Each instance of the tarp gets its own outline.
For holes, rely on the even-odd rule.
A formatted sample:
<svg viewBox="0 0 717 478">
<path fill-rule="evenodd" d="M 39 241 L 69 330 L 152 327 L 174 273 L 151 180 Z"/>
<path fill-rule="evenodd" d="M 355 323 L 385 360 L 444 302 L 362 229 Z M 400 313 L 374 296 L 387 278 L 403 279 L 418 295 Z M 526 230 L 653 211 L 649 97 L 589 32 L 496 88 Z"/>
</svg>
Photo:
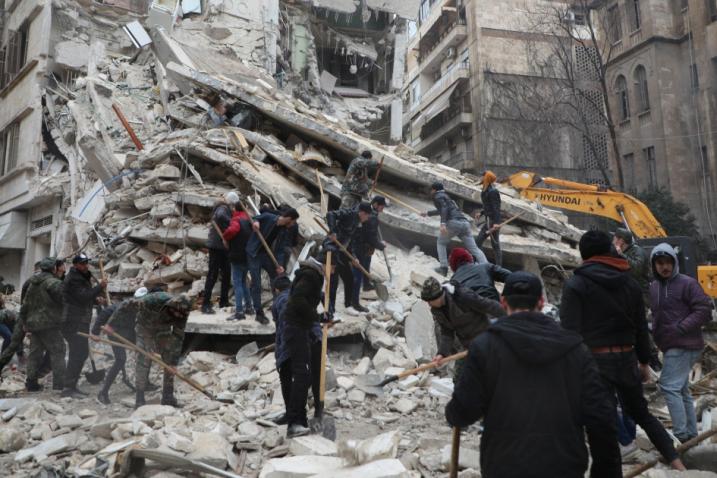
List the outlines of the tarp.
<svg viewBox="0 0 717 478">
<path fill-rule="evenodd" d="M 413 124 L 417 127 L 419 127 L 428 122 L 450 106 L 450 98 L 453 92 L 457 87 L 459 83 L 455 83 L 429 104 L 416 119 Z"/>
<path fill-rule="evenodd" d="M 27 221 L 25 213 L 17 212 L 11 212 L 0 216 L 0 249 L 26 249 L 26 241 Z"/>
</svg>

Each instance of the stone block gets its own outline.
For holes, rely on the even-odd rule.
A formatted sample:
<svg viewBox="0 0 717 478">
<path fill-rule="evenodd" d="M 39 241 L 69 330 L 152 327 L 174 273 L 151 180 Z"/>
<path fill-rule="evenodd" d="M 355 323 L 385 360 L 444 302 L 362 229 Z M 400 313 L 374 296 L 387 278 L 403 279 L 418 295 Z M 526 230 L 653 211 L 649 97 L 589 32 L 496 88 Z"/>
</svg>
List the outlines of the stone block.
<svg viewBox="0 0 717 478">
<path fill-rule="evenodd" d="M 472 468 L 473 469 L 480 469 L 480 459 L 478 450 L 469 449 L 469 448 L 460 447 L 459 454 L 459 468 L 464 469 Z M 443 466 L 447 468 L 450 464 L 451 450 L 451 445 L 445 445 L 441 451 L 441 462 Z"/>
<path fill-rule="evenodd" d="M 257 368 L 260 374 L 263 375 L 270 373 L 276 370 L 276 362 L 275 355 L 273 352 L 268 354 L 262 359 L 261 359 L 257 365 Z"/>
<path fill-rule="evenodd" d="M 435 327 L 430 308 L 424 301 L 417 301 L 411 309 L 405 321 L 404 333 L 406 340 L 406 344 L 416 360 L 432 358 L 437 352 L 437 344 L 435 334 Z"/>
<path fill-rule="evenodd" d="M 353 375 L 364 375 L 368 374 L 371 364 L 371 359 L 368 357 L 363 357 L 352 371 Z"/>
<path fill-rule="evenodd" d="M 173 165 L 169 164 L 162 164 L 155 167 L 152 172 L 152 177 L 156 178 L 167 179 L 175 179 L 177 180 L 181 178 L 181 172 L 179 168 Z"/>
<path fill-rule="evenodd" d="M 339 444 L 339 455 L 345 459 L 351 465 L 359 465 L 383 459 L 391 459 L 396 457 L 400 440 L 400 433 L 395 430 L 364 440 L 348 440 L 344 441 Z"/>
<path fill-rule="evenodd" d="M 342 458 L 326 456 L 295 456 L 269 460 L 263 467 L 258 478 L 298 478 L 311 477 L 321 473 L 332 473 L 336 472 L 343 467 L 345 462 Z"/>
<path fill-rule="evenodd" d="M 366 395 L 362 390 L 356 389 L 352 389 L 354 390 L 349 391 L 347 396 L 349 401 L 356 403 L 361 403 L 365 401 Z"/>
<path fill-rule="evenodd" d="M 4 426 L 0 430 L 0 452 L 7 453 L 19 450 L 25 446 L 27 440 L 24 432 L 14 427 Z"/>
<path fill-rule="evenodd" d="M 337 378 L 337 382 L 338 386 L 345 390 L 349 391 L 350 390 L 354 387 L 354 382 L 351 378 L 344 376 L 340 376 L 338 377 Z"/>
<path fill-rule="evenodd" d="M 196 460 L 221 469 L 225 469 L 228 463 L 228 453 L 231 453 L 231 446 L 225 438 L 218 434 L 212 433 L 195 432 L 193 435 L 193 447 L 191 452 L 188 456 L 189 459 Z"/>
<path fill-rule="evenodd" d="M 118 274 L 119 278 L 136 278 L 143 270 L 144 272 L 144 267 L 140 264 L 135 264 L 127 262 L 122 262 L 119 266 L 118 270 Z"/>
<path fill-rule="evenodd" d="M 177 433 L 171 432 L 167 435 L 167 446 L 172 449 L 179 452 L 188 453 L 192 452 L 193 448 L 193 444 L 192 440 Z"/>
<path fill-rule="evenodd" d="M 305 455 L 326 456 L 336 456 L 338 451 L 337 445 L 333 442 L 319 435 L 310 435 L 306 436 L 293 438 L 289 442 L 289 450 L 292 455 L 299 456 Z"/>
<path fill-rule="evenodd" d="M 138 420 L 146 423 L 151 424 L 164 418 L 170 416 L 177 414 L 177 410 L 173 407 L 165 405 L 159 405 L 153 404 L 151 405 L 144 405 L 135 410 L 130 417 L 133 420 Z"/>
<path fill-rule="evenodd" d="M 418 385 L 421 379 L 416 375 L 411 375 L 406 377 L 398 382 L 398 385 L 401 390 L 407 390 Z"/>
<path fill-rule="evenodd" d="M 77 435 L 73 432 L 52 438 L 34 447 L 22 449 L 16 453 L 14 460 L 20 464 L 34 458 L 38 462 L 43 460 L 49 456 L 76 448 L 77 440 Z"/>
<path fill-rule="evenodd" d="M 345 468 L 328 472 L 324 472 L 313 476 L 312 478 L 409 478 L 412 476 L 399 459 L 382 459 L 358 466 Z"/>
<path fill-rule="evenodd" d="M 417 408 L 417 404 L 409 399 L 401 398 L 390 406 L 391 410 L 398 412 L 404 415 L 409 414 Z"/>
<path fill-rule="evenodd" d="M 392 348 L 395 344 L 395 340 L 389 333 L 384 330 L 380 328 L 374 327 L 370 327 L 367 331 L 366 335 L 372 347 L 376 349 L 385 348 Z"/>
<path fill-rule="evenodd" d="M 61 428 L 65 428 L 72 429 L 77 428 L 82 425 L 82 421 L 79 416 L 75 415 L 60 415 L 55 418 L 57 425 Z"/>
</svg>

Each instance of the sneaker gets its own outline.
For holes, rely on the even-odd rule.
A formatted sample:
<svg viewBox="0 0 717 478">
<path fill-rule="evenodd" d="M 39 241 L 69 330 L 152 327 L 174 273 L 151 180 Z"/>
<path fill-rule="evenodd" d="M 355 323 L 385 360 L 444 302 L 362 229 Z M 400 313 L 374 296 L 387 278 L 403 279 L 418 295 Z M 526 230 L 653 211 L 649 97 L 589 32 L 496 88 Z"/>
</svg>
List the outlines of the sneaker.
<svg viewBox="0 0 717 478">
<path fill-rule="evenodd" d="M 251 316 L 255 315 L 255 311 L 253 307 L 251 306 L 247 306 L 246 308 L 245 306 L 244 313 L 246 315 Z"/>
<path fill-rule="evenodd" d="M 369 311 L 369 309 L 357 303 L 353 305 L 353 308 L 359 312 L 364 313 L 370 312 Z"/>
<path fill-rule="evenodd" d="M 448 267 L 444 266 L 440 266 L 434 269 L 435 272 L 444 276 L 447 276 L 448 272 Z"/>
<path fill-rule="evenodd" d="M 201 309 L 201 311 L 203 314 L 207 314 L 211 315 L 216 313 L 214 309 L 213 309 L 211 305 L 203 305 Z"/>
<path fill-rule="evenodd" d="M 255 318 L 257 322 L 258 322 L 263 325 L 265 325 L 269 324 L 269 319 L 262 313 L 257 313 Z"/>
<path fill-rule="evenodd" d="M 276 424 L 277 425 L 286 425 L 288 422 L 288 418 L 286 414 L 282 414 L 282 415 L 272 420 L 272 422 Z"/>
<path fill-rule="evenodd" d="M 289 424 L 287 431 L 287 438 L 291 438 L 303 436 L 310 434 L 311 432 L 310 428 L 304 426 L 300 424 Z"/>
<path fill-rule="evenodd" d="M 106 392 L 101 391 L 97 396 L 97 400 L 100 404 L 107 405 L 111 404 L 111 402 L 109 398 L 108 393 Z"/>
</svg>

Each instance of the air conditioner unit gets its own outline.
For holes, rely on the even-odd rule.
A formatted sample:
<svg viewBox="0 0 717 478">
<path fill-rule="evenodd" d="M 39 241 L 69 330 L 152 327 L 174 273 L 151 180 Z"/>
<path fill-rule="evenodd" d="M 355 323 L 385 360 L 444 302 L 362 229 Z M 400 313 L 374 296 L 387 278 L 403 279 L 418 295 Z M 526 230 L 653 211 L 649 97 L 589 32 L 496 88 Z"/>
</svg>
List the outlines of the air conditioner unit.
<svg viewBox="0 0 717 478">
<path fill-rule="evenodd" d="M 456 51 L 455 47 L 449 47 L 447 51 L 446 52 L 446 58 L 450 58 L 455 57 L 456 53 Z"/>
</svg>

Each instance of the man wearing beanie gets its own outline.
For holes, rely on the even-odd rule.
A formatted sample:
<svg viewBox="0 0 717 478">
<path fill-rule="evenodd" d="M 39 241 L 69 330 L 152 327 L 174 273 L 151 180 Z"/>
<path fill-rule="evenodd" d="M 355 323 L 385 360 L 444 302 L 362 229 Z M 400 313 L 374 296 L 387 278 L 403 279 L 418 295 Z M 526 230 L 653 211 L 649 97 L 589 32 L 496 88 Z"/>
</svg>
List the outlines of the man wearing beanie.
<svg viewBox="0 0 717 478">
<path fill-rule="evenodd" d="M 638 284 L 629 272 L 630 267 L 627 260 L 611 254 L 611 237 L 606 232 L 591 230 L 582 236 L 578 245 L 584 263 L 574 270 L 574 275 L 565 283 L 560 310 L 560 320 L 564 328 L 579 333 L 595 358 L 602 378 L 609 390 L 612 411 L 616 414 L 615 393 L 620 395 L 624 411 L 644 430 L 656 448 L 675 469 L 684 470 L 684 466 L 678 456 L 671 439 L 660 422 L 649 412 L 647 402 L 644 397 L 641 380 L 646 381 L 649 376 L 650 345 L 642 293 Z M 618 419 L 614 414 L 613 423 Z"/>
<path fill-rule="evenodd" d="M 440 230 L 437 241 L 437 249 L 440 266 L 434 270 L 440 274 L 445 276 L 448 272 L 448 258 L 447 247 L 453 237 L 457 236 L 462 241 L 464 245 L 479 262 L 487 262 L 487 259 L 483 252 L 478 248 L 471 233 L 471 227 L 469 222 L 457 205 L 448 195 L 444 189 L 444 185 L 439 182 L 434 182 L 431 187 L 431 194 L 433 198 L 434 205 L 436 209 L 422 214 L 424 216 L 440 216 Z"/>
<path fill-rule="evenodd" d="M 485 298 L 453 281 L 442 285 L 435 277 L 429 277 L 423 283 L 421 297 L 431 308 L 433 318 L 437 325 L 437 334 L 438 352 L 432 361 L 439 362 L 444 358 L 459 351 L 455 349 L 456 338 L 462 347 L 467 349 L 471 341 L 488 327 L 489 323 L 488 316 L 499 317 L 504 315 L 504 310 L 497 301 Z M 462 368 L 462 360 L 456 366 L 456 378 Z"/>
<path fill-rule="evenodd" d="M 451 269 L 454 273 L 451 280 L 478 293 L 481 296 L 498 301 L 500 298 L 499 294 L 495 287 L 494 282 L 497 280 L 503 283 L 511 273 L 510 271 L 492 263 L 475 263 L 473 256 L 465 248 L 456 248 L 451 251 L 449 258 L 449 264 Z"/>
<path fill-rule="evenodd" d="M 490 237 L 491 246 L 493 250 L 495 264 L 499 266 L 502 265 L 502 255 L 500 246 L 499 231 L 498 225 L 501 223 L 501 199 L 499 191 L 494 186 L 497 176 L 491 171 L 487 171 L 483 174 L 482 181 L 482 190 L 481 194 L 482 210 L 476 209 L 475 216 L 476 223 L 484 215 L 486 219 L 475 241 L 480 248 L 487 237 Z"/>
<path fill-rule="evenodd" d="M 480 444 L 481 476 L 506 478 L 541 477 L 583 478 L 588 467 L 588 451 L 585 445 L 586 433 L 592 457 L 590 476 L 594 478 L 610 478 L 622 476 L 614 419 L 607 388 L 602 381 L 594 361 L 578 334 L 563 329 L 552 319 L 540 313 L 543 306 L 542 285 L 538 277 L 520 270 L 510 275 L 506 281 L 501 302 L 509 315 L 498 320 L 471 343 L 465 366 L 445 411 L 447 420 L 451 426 L 464 428 L 482 419 L 484 428 Z"/>
</svg>

